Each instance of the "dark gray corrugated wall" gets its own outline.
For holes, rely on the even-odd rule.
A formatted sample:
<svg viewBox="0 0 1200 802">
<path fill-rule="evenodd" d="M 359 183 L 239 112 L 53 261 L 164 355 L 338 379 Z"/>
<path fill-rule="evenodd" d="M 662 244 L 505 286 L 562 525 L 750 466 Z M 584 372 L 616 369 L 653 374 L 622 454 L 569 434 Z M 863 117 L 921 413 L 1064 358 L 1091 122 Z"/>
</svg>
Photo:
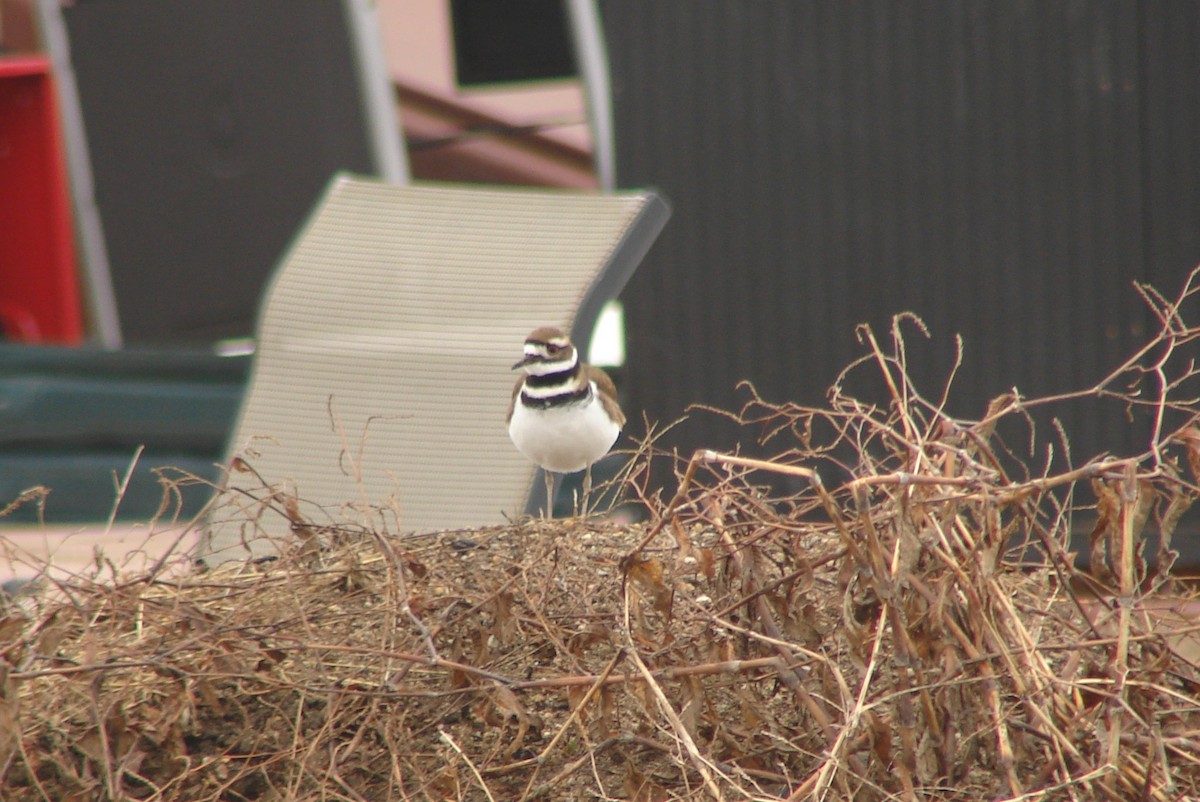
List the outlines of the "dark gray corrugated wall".
<svg viewBox="0 0 1200 802">
<path fill-rule="evenodd" d="M 235 0 L 126 1 L 63 4 L 95 188 L 124 342 L 145 345 L 207 345 L 215 339 L 253 335 L 259 299 L 269 275 L 333 174 L 340 170 L 376 175 L 353 43 L 343 2 L 335 0 L 261 0 L 251 3 Z"/>
<path fill-rule="evenodd" d="M 696 401 L 733 409 L 746 397 L 733 389 L 738 380 L 751 378 L 768 399 L 818 402 L 840 368 L 861 352 L 854 339 L 854 324 L 869 320 L 884 339 L 892 314 L 911 309 L 928 323 L 934 339 L 909 338 L 913 375 L 928 396 L 936 397 L 951 365 L 956 332 L 965 339 L 965 359 L 948 412 L 963 417 L 981 416 L 987 400 L 1015 386 L 1031 397 L 1093 384 L 1130 353 L 1148 323 L 1130 282 L 1150 279 L 1171 293 L 1200 258 L 1196 126 L 1200 121 L 1196 43 L 1200 3 L 912 1 L 800 2 L 793 0 L 599 0 L 613 76 L 619 185 L 661 187 L 674 202 L 674 218 L 624 293 L 631 356 L 623 377 L 630 407 L 666 422 Z M 1126 425 L 1119 408 L 1066 412 L 1077 459 L 1101 449 L 1127 452 L 1144 444 L 1145 427 Z M 674 442 L 686 448 L 730 446 L 730 428 L 702 415 L 682 429 Z"/>
<path fill-rule="evenodd" d="M 1172 281 L 1183 266 L 1200 262 L 1200 5 L 1186 0 L 1157 3 L 1144 0 L 1140 22 L 1142 113 L 1141 120 L 1145 191 L 1146 241 L 1145 259 L 1150 276 Z"/>
</svg>

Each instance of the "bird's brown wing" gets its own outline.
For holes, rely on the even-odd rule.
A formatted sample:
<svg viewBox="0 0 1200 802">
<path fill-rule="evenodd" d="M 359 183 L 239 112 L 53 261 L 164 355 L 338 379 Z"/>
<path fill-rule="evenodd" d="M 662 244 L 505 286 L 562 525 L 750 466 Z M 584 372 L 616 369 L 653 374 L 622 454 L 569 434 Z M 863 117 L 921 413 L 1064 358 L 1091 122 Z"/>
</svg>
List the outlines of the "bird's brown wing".
<svg viewBox="0 0 1200 802">
<path fill-rule="evenodd" d="M 585 366 L 587 373 L 587 377 L 590 381 L 595 382 L 597 388 L 600 392 L 600 399 L 605 409 L 613 419 L 617 421 L 619 426 L 623 427 L 626 420 L 625 416 L 618 403 L 616 386 L 606 372 L 599 368 L 589 364 Z"/>
<path fill-rule="evenodd" d="M 506 417 L 506 424 L 511 422 L 512 416 L 515 409 L 516 400 L 519 393 L 524 382 L 524 376 L 518 378 L 513 389 Z"/>
</svg>

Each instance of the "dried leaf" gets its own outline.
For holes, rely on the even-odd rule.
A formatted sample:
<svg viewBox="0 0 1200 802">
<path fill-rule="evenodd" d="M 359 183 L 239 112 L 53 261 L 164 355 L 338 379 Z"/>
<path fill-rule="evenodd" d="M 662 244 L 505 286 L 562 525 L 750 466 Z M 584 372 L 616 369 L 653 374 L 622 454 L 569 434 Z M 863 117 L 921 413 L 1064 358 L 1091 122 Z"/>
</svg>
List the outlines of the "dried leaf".
<svg viewBox="0 0 1200 802">
<path fill-rule="evenodd" d="M 20 701 L 16 681 L 12 678 L 8 665 L 0 660 L 0 767 L 6 766 L 17 749 L 21 730 L 20 725 Z"/>
<path fill-rule="evenodd" d="M 507 647 L 513 643 L 517 633 L 517 621 L 512 612 L 513 595 L 509 592 L 503 591 L 494 596 L 492 602 L 493 621 L 492 634 L 500 645 Z"/>
<path fill-rule="evenodd" d="M 100 728 L 95 726 L 83 734 L 76 742 L 76 748 L 92 761 L 101 764 L 108 759 L 108 748 L 100 734 Z"/>
<path fill-rule="evenodd" d="M 284 494 L 283 500 L 284 512 L 293 528 L 300 528 L 304 530 L 302 536 L 312 537 L 312 533 L 308 531 L 307 520 L 300 511 L 299 504 L 299 500 L 295 494 Z"/>
<path fill-rule="evenodd" d="M 410 556 L 406 556 L 404 560 L 404 567 L 415 579 L 420 580 L 425 578 L 429 572 L 429 568 L 423 563 Z"/>
<path fill-rule="evenodd" d="M 663 589 L 663 566 L 659 560 L 649 558 L 633 562 L 630 566 L 628 573 L 629 578 L 640 585 L 650 594 Z"/>
<path fill-rule="evenodd" d="M 667 791 L 636 768 L 632 761 L 626 761 L 626 773 L 623 785 L 626 798 L 632 802 L 666 802 L 669 798 Z"/>
<path fill-rule="evenodd" d="M 1186 458 L 1191 472 L 1193 484 L 1200 484 L 1200 425 L 1192 425 L 1179 432 L 1176 439 L 1185 446 Z"/>
<path fill-rule="evenodd" d="M 37 631 L 38 636 L 37 653 L 46 657 L 53 657 L 57 652 L 59 645 L 68 633 L 68 625 L 60 621 L 60 612 L 56 610 L 48 616 L 44 622 L 40 625 Z"/>
<path fill-rule="evenodd" d="M 569 709 L 572 711 L 579 709 L 584 700 L 587 696 L 589 690 L 587 686 L 579 685 L 570 685 L 566 690 Z M 579 711 L 579 716 L 582 721 L 586 722 L 588 719 L 588 710 L 585 708 Z"/>
<path fill-rule="evenodd" d="M 23 631 L 29 620 L 27 616 L 18 612 L 2 616 L 0 619 L 0 644 L 12 643 Z M 8 652 L 11 660 L 12 658 L 12 653 Z"/>
<path fill-rule="evenodd" d="M 794 556 L 793 577 L 785 584 L 787 600 L 791 604 L 795 604 L 799 597 L 806 595 L 813 589 L 816 581 L 815 573 L 811 561 L 804 554 L 797 551 Z"/>
<path fill-rule="evenodd" d="M 219 717 L 225 716 L 225 706 L 222 702 L 219 695 L 213 685 L 207 678 L 200 676 L 192 683 L 192 687 L 199 693 L 203 703 Z"/>
<path fill-rule="evenodd" d="M 628 575 L 630 580 L 639 587 L 643 594 L 651 599 L 653 608 L 658 612 L 669 617 L 671 611 L 673 598 L 673 591 L 664 584 L 664 570 L 661 562 L 656 559 L 646 559 L 634 562 L 629 568 Z"/>
<path fill-rule="evenodd" d="M 1011 393 L 1005 393 L 992 399 L 987 405 L 983 420 L 989 423 L 976 428 L 976 433 L 980 441 L 986 443 L 994 433 L 996 425 L 1002 413 L 1017 403 L 1019 397 Z"/>
<path fill-rule="evenodd" d="M 474 644 L 474 652 L 470 662 L 475 665 L 488 665 L 492 660 L 492 652 L 491 647 L 492 637 L 490 633 L 482 629 L 475 629 L 471 631 L 470 636 Z"/>
<path fill-rule="evenodd" d="M 448 756 L 444 763 L 444 769 L 435 773 L 431 781 L 429 788 L 431 799 L 440 800 L 459 800 L 463 798 L 463 792 L 456 768 L 461 763 Z"/>
<path fill-rule="evenodd" d="M 684 678 L 680 685 L 680 690 L 682 702 L 678 715 L 685 729 L 695 741 L 698 737 L 698 728 L 704 703 L 704 691 L 700 678 L 693 675 Z"/>
<path fill-rule="evenodd" d="M 692 543 L 689 535 L 677 518 L 671 520 L 670 526 L 678 547 L 681 557 L 689 556 L 692 552 Z"/>
<path fill-rule="evenodd" d="M 800 608 L 796 608 L 788 604 L 786 600 L 773 595 L 769 597 L 778 612 L 784 632 L 789 638 L 802 645 L 809 648 L 815 648 L 819 646 L 824 636 L 816 623 L 816 610 L 813 604 L 807 604 Z"/>
<path fill-rule="evenodd" d="M 1109 550 L 1113 535 L 1117 531 L 1121 505 L 1118 493 L 1109 483 L 1097 479 L 1092 481 L 1092 487 L 1097 499 L 1096 510 L 1097 519 L 1089 536 L 1090 548 L 1090 564 L 1092 573 L 1099 579 L 1106 581 L 1112 578 L 1112 568 L 1109 558 Z"/>
<path fill-rule="evenodd" d="M 751 732 L 758 731 L 764 719 L 758 708 L 758 703 L 750 697 L 750 693 L 744 691 L 739 693 L 741 721 L 743 728 Z"/>
<path fill-rule="evenodd" d="M 867 728 L 866 733 L 872 749 L 880 761 L 882 765 L 891 765 L 892 759 L 892 740 L 891 729 L 887 722 L 873 711 L 868 711 L 866 715 Z"/>
<path fill-rule="evenodd" d="M 517 732 L 508 742 L 503 751 L 504 759 L 510 759 L 515 752 L 524 746 L 525 739 L 530 727 L 530 719 L 514 692 L 505 685 L 495 685 L 489 695 L 491 700 L 502 716 L 504 720 L 510 723 L 515 719 L 517 723 Z"/>
<path fill-rule="evenodd" d="M 612 642 L 612 634 L 609 628 L 601 622 L 591 622 L 585 626 L 583 630 L 574 633 L 568 640 L 566 644 L 569 653 L 579 658 L 583 657 L 592 646 L 600 644 L 607 644 Z"/>
<path fill-rule="evenodd" d="M 617 731 L 617 702 L 611 686 L 605 685 L 597 691 L 600 699 L 600 715 L 597 721 L 600 737 L 609 737 Z"/>
<path fill-rule="evenodd" d="M 1190 492 L 1185 492 L 1179 488 L 1175 488 L 1171 495 L 1165 511 L 1161 514 L 1158 527 L 1159 534 L 1158 563 L 1157 572 L 1162 576 L 1169 576 L 1179 553 L 1172 548 L 1173 536 L 1181 518 L 1193 505 L 1196 500 L 1196 495 Z"/>
</svg>

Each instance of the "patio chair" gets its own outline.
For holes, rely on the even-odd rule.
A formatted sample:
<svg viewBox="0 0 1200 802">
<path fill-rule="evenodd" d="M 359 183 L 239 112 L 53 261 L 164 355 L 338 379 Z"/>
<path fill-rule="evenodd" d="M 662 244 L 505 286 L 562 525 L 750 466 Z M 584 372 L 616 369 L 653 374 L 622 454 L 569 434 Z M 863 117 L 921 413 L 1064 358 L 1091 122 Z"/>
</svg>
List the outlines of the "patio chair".
<svg viewBox="0 0 1200 802">
<path fill-rule="evenodd" d="M 284 511 L 290 502 L 308 522 L 386 526 L 391 531 L 428 531 L 496 524 L 530 510 L 537 469 L 509 443 L 504 418 L 515 376 L 509 369 L 529 331 L 540 324 L 558 324 L 585 344 L 603 303 L 618 294 L 666 221 L 669 206 L 655 193 L 584 194 L 555 190 L 429 185 L 398 186 L 342 174 L 334 179 L 268 285 L 258 324 L 256 355 L 247 393 L 227 454 L 232 465 L 223 499 L 213 512 L 200 549 L 210 561 L 270 553 L 292 525 Z"/>
</svg>

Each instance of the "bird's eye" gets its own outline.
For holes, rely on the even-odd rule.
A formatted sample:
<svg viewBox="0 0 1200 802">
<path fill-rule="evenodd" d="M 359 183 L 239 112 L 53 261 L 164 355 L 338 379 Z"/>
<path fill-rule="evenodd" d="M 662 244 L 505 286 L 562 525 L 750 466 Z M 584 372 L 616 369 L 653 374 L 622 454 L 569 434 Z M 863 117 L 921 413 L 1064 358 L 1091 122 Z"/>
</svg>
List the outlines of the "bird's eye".
<svg viewBox="0 0 1200 802">
<path fill-rule="evenodd" d="M 549 354 L 553 355 L 558 353 L 562 350 L 562 346 L 554 344 L 547 344 L 547 350 Z"/>
</svg>

